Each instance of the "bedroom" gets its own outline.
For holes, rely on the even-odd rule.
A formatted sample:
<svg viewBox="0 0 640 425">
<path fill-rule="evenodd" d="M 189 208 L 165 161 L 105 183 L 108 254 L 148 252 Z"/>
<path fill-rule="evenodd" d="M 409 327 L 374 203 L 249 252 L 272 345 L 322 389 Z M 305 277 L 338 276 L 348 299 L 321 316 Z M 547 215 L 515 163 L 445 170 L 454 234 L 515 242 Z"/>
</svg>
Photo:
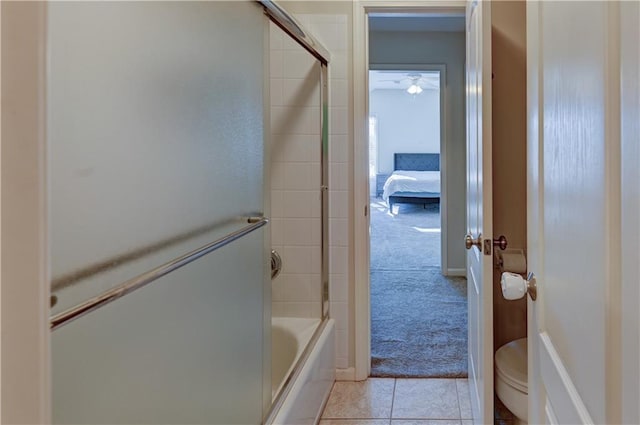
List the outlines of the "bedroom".
<svg viewBox="0 0 640 425">
<path fill-rule="evenodd" d="M 446 236 L 446 216 L 440 213 L 445 202 L 441 202 L 441 147 L 445 139 L 444 122 L 446 67 L 438 64 L 414 66 L 371 64 L 369 74 L 369 168 L 371 207 L 370 245 L 371 249 L 370 266 L 372 322 L 371 345 L 371 376 L 390 377 L 464 377 L 466 373 L 466 325 L 465 282 L 463 278 L 442 276 L 443 240 Z M 442 315 L 443 309 L 447 309 L 448 315 Z"/>
</svg>

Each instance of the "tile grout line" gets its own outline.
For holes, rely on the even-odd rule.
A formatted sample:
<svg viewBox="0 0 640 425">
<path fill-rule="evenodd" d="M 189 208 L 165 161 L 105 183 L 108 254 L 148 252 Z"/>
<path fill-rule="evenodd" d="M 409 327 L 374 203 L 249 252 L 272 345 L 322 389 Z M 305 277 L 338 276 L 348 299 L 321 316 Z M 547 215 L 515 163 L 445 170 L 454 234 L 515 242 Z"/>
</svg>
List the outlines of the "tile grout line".
<svg viewBox="0 0 640 425">
<path fill-rule="evenodd" d="M 392 394 L 391 407 L 389 417 L 389 425 L 392 425 L 393 414 L 393 410 L 395 399 L 395 395 L 397 383 L 397 378 L 394 378 L 394 384 Z"/>
<path fill-rule="evenodd" d="M 456 379 L 454 379 L 454 383 L 455 385 L 457 398 L 458 404 L 458 408 L 460 420 L 460 422 L 458 423 L 462 424 L 462 417 L 461 404 L 459 390 L 458 384 L 458 380 Z"/>
</svg>

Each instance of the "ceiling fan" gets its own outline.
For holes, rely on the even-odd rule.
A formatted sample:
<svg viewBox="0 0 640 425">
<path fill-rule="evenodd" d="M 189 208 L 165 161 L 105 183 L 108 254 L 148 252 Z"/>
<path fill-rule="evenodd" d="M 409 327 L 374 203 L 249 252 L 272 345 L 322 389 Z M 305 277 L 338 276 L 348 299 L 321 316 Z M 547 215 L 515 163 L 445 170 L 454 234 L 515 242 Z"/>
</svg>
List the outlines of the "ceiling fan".
<svg viewBox="0 0 640 425">
<path fill-rule="evenodd" d="M 398 88 L 403 88 L 408 85 L 406 89 L 409 94 L 420 94 L 424 89 L 435 90 L 439 89 L 439 78 L 433 78 L 427 75 L 417 72 L 400 73 L 396 71 L 390 72 L 383 72 L 383 73 L 397 76 L 397 78 L 383 79 L 377 80 L 380 82 L 392 82 L 398 85 Z"/>
</svg>

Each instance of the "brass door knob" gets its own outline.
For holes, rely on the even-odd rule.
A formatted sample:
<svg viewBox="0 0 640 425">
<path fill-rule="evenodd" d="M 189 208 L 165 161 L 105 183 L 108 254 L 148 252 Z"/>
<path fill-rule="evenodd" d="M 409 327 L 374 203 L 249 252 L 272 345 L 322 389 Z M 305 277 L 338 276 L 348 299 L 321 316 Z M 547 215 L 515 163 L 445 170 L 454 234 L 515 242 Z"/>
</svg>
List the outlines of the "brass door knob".
<svg viewBox="0 0 640 425">
<path fill-rule="evenodd" d="M 504 251 L 507 248 L 508 244 L 507 238 L 503 235 L 501 235 L 498 239 L 494 239 L 493 241 L 493 245 L 500 248 L 500 249 Z"/>
<path fill-rule="evenodd" d="M 468 250 L 472 248 L 473 246 L 477 246 L 480 251 L 482 248 L 482 235 L 480 234 L 477 239 L 473 239 L 472 235 L 468 233 L 465 237 L 465 248 Z"/>
</svg>

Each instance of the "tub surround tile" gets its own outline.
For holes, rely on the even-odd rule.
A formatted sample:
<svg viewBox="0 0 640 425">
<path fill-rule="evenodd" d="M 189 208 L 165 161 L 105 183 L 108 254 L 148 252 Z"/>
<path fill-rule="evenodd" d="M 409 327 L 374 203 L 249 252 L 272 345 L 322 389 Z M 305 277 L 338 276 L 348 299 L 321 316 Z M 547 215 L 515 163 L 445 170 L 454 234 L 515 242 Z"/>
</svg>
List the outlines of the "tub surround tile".
<svg viewBox="0 0 640 425">
<path fill-rule="evenodd" d="M 394 400 L 392 416 L 395 419 L 407 418 L 414 419 L 460 419 L 460 413 L 455 379 L 397 379 Z"/>
<path fill-rule="evenodd" d="M 465 419 L 464 419 L 461 421 L 462 425 L 474 425 L 473 420 Z"/>
<path fill-rule="evenodd" d="M 386 418 L 390 418 L 394 389 L 394 379 L 375 378 L 360 382 L 336 382 L 330 396 L 322 418 L 332 419 L 351 418 L 367 419 Z"/>
<path fill-rule="evenodd" d="M 456 383 L 458 395 L 458 402 L 459 400 L 461 419 L 471 419 L 473 418 L 471 405 L 468 379 L 456 379 Z"/>
</svg>

